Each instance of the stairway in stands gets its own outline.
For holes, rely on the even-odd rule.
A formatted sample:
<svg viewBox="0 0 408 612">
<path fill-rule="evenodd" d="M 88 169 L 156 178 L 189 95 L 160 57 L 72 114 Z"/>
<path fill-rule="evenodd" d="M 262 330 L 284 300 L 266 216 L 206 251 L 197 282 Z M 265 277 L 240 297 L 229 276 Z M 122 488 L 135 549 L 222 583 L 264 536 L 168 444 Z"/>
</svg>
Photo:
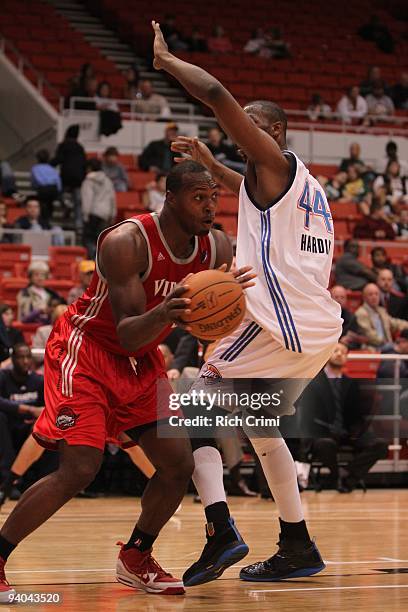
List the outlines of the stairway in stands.
<svg viewBox="0 0 408 612">
<path fill-rule="evenodd" d="M 133 64 L 137 65 L 141 79 L 149 79 L 153 84 L 156 92 L 166 97 L 170 105 L 177 103 L 186 103 L 186 99 L 181 91 L 168 83 L 162 74 L 150 69 L 146 61 L 142 57 L 137 57 L 130 46 L 120 41 L 118 35 L 112 30 L 107 28 L 98 17 L 92 16 L 83 3 L 75 0 L 46 0 L 52 5 L 58 13 L 68 21 L 71 27 L 81 34 L 88 43 L 99 50 L 102 55 L 114 63 L 119 71 L 123 73 L 125 69 Z"/>
</svg>

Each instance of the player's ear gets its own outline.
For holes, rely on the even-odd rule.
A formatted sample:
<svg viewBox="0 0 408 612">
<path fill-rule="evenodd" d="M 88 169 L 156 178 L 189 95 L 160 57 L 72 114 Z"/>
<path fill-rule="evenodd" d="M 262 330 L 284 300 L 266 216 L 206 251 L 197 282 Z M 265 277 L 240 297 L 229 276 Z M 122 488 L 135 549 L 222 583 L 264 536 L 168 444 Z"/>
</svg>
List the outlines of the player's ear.
<svg viewBox="0 0 408 612">
<path fill-rule="evenodd" d="M 273 123 L 271 127 L 271 134 L 273 138 L 277 138 L 282 131 L 282 122 L 278 121 L 278 122 Z"/>
<path fill-rule="evenodd" d="M 165 201 L 167 204 L 174 205 L 175 203 L 175 196 L 171 191 L 167 190 L 166 193 Z"/>
</svg>

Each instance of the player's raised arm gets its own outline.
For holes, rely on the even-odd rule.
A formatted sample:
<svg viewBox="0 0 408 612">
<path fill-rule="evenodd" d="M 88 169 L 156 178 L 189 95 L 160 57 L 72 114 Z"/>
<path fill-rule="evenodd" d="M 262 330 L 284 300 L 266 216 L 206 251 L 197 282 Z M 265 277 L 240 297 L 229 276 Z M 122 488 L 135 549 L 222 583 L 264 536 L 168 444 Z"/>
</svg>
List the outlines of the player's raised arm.
<svg viewBox="0 0 408 612">
<path fill-rule="evenodd" d="M 190 94 L 211 108 L 221 126 L 232 140 L 242 149 L 249 159 L 259 165 L 265 165 L 287 180 L 289 173 L 289 164 L 282 153 L 279 146 L 269 134 L 262 130 L 262 126 L 257 126 L 224 86 L 214 77 L 204 70 L 194 65 L 179 59 L 169 52 L 158 23 L 153 21 L 152 23 L 155 35 L 154 44 L 154 68 L 164 70 L 176 78 Z"/>
<path fill-rule="evenodd" d="M 205 166 L 217 182 L 225 187 L 232 192 L 238 195 L 243 178 L 241 174 L 229 168 L 214 158 L 206 144 L 196 138 L 183 136 L 179 136 L 171 143 L 171 150 L 185 156 L 184 157 L 176 158 L 175 162 L 182 162 L 187 159 L 191 159 Z"/>
<path fill-rule="evenodd" d="M 140 276 L 146 270 L 148 263 L 147 248 L 144 239 L 132 224 L 125 224 L 109 234 L 102 244 L 100 252 L 100 267 L 108 285 L 108 292 L 120 344 L 126 350 L 134 352 L 153 341 L 168 324 L 174 322 L 178 323 L 181 316 L 189 313 L 188 308 L 189 300 L 181 297 L 186 289 L 182 286 L 176 287 L 160 304 L 146 313 L 146 296 Z"/>
</svg>

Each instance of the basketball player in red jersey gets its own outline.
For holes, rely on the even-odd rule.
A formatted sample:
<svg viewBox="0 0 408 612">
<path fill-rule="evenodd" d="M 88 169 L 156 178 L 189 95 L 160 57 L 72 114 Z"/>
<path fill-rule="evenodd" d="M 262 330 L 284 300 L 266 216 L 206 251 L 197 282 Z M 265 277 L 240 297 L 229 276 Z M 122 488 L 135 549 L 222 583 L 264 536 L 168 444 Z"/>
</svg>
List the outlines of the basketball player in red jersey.
<svg viewBox="0 0 408 612">
<path fill-rule="evenodd" d="M 123 583 L 150 593 L 169 594 L 184 593 L 183 583 L 163 570 L 151 555 L 152 546 L 161 529 L 174 513 L 184 494 L 194 467 L 190 441 L 186 438 L 158 438 L 156 422 L 169 415 L 168 396 L 171 392 L 158 345 L 182 315 L 188 313 L 189 300 L 182 297 L 187 287 L 181 282 L 191 273 L 232 263 L 232 249 L 229 239 L 222 232 L 211 229 L 217 204 L 217 186 L 207 170 L 195 162 L 187 162 L 174 168 L 168 176 L 165 206 L 160 215 L 144 214 L 107 229 L 98 237 L 97 268 L 88 289 L 56 323 L 46 348 L 45 363 L 45 389 L 46 407 L 36 424 L 34 434 L 39 443 L 60 451 L 60 465 L 57 471 L 42 479 L 25 492 L 0 531 L 0 602 L 6 602 L 13 591 L 5 578 L 4 565 L 9 555 L 21 541 L 41 525 L 70 499 L 91 482 L 99 470 L 106 438 L 111 437 L 118 439 L 123 431 L 142 448 L 156 470 L 145 490 L 142 500 L 142 512 L 127 544 L 122 546 L 117 563 L 117 577 Z M 234 273 L 245 289 L 252 283 L 246 267 Z M 161 378 L 160 398 L 155 384 Z"/>
</svg>

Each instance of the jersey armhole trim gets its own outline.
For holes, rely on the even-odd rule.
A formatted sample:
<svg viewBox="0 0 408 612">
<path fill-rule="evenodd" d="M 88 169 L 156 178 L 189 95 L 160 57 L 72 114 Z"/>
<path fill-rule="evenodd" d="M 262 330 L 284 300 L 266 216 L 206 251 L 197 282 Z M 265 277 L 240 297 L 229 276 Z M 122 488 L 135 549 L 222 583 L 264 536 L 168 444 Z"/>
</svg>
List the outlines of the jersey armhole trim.
<svg viewBox="0 0 408 612">
<path fill-rule="evenodd" d="M 216 243 L 213 234 L 210 232 L 208 236 L 211 249 L 211 255 L 210 260 L 209 269 L 214 269 L 216 260 L 216 254 L 217 256 L 216 249 Z"/>
<path fill-rule="evenodd" d="M 265 207 L 260 206 L 251 193 L 248 184 L 247 177 L 244 178 L 244 187 L 249 199 L 256 208 L 262 212 L 264 212 L 271 208 L 275 205 L 288 193 L 292 186 L 295 180 L 298 166 L 297 162 L 296 157 L 292 152 L 288 151 L 284 151 L 283 154 L 289 158 L 290 169 L 289 174 L 288 182 L 284 190 L 273 200 Z"/>
</svg>

